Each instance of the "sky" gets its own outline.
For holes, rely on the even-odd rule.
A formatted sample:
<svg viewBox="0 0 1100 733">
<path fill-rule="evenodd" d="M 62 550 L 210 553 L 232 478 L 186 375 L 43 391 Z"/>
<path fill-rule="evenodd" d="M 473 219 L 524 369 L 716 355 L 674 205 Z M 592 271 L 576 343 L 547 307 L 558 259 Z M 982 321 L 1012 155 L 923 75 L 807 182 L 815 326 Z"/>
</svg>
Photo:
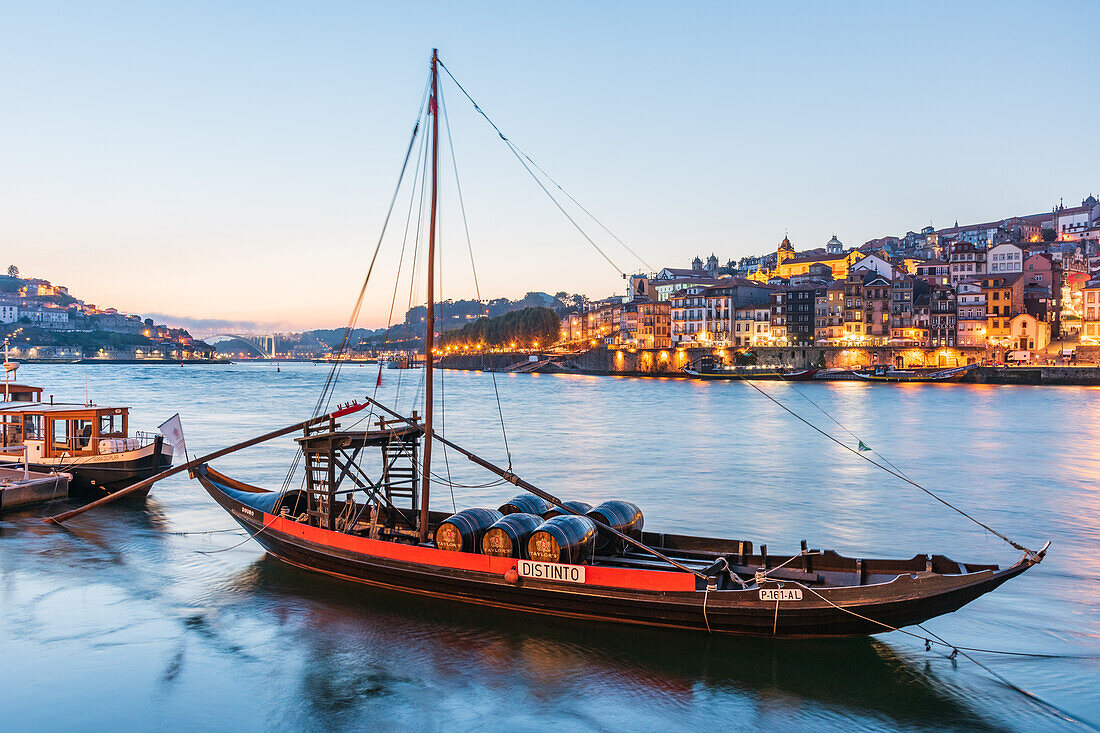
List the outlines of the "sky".
<svg viewBox="0 0 1100 733">
<path fill-rule="evenodd" d="M 613 268 L 577 233 L 448 79 L 444 87 L 481 296 L 518 298 L 528 291 L 570 291 L 601 297 L 624 289 L 619 272 L 687 265 L 696 254 L 726 260 L 771 251 L 787 232 L 798 250 L 821 246 L 835 233 L 848 246 L 892 233 L 1038 212 L 1100 192 L 1100 76 L 1090 28 L 1100 27 L 1100 2 L 1019 3 L 457 2 L 69 2 L 0 2 L 0 251 L 25 274 L 59 282 L 89 302 L 209 331 L 223 327 L 287 329 L 340 326 L 347 322 L 379 236 L 424 87 L 432 48 L 506 135 L 639 255 L 637 259 L 590 221 L 584 226 L 615 263 Z M 394 283 L 409 198 L 399 199 L 358 324 L 379 327 L 409 304 L 408 282 Z M 473 297 L 475 290 L 452 175 L 441 175 L 442 297 Z"/>
</svg>

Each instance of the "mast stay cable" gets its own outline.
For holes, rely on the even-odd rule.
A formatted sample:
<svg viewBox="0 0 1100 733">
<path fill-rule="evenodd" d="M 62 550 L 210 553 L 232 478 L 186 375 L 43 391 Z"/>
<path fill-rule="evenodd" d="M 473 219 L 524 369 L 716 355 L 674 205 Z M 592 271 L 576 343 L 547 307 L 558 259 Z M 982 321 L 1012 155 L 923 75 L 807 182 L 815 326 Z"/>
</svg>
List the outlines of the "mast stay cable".
<svg viewBox="0 0 1100 733">
<path fill-rule="evenodd" d="M 932 491 L 906 476 L 902 473 L 874 460 L 807 420 L 767 392 L 745 377 L 738 375 L 740 380 L 754 389 L 792 416 L 821 435 L 849 452 L 918 489 L 952 510 L 956 512 L 1004 541 L 1014 548 L 1033 556 L 1038 553 L 1022 545 L 977 519 L 967 512 L 944 499 Z"/>
<path fill-rule="evenodd" d="M 463 223 L 476 297 L 479 304 L 483 303 L 481 294 L 467 216 L 460 182 L 456 156 L 444 97 L 440 89 L 440 107 L 443 111 L 444 128 L 447 136 L 448 146 L 451 156 L 456 187 L 456 192 Z M 489 370 L 491 377 L 505 451 L 510 471 L 513 465 L 497 380 L 490 359 Z M 483 312 L 484 317 L 489 318 L 489 308 L 485 306 Z M 444 446 L 444 455 L 446 455 L 446 446 Z M 485 358 L 489 358 L 486 353 Z"/>
<path fill-rule="evenodd" d="M 400 251 L 392 295 L 386 322 L 386 330 L 382 348 L 384 353 L 391 340 L 390 335 L 393 328 L 393 313 L 395 308 L 397 294 L 400 288 L 400 274 L 404 264 L 411 222 L 411 218 L 414 205 L 417 200 L 416 194 L 417 186 L 421 179 L 420 175 L 427 144 L 426 136 L 424 142 L 418 149 L 418 156 L 414 169 L 414 177 L 410 185 L 409 202 L 402 238 L 402 243 Z M 378 375 L 373 393 L 376 398 L 381 380 L 382 361 L 379 360 Z M 399 373 L 397 395 L 394 400 L 399 399 L 401 378 Z M 374 409 L 372 405 L 368 418 L 373 417 Z"/>
<path fill-rule="evenodd" d="M 470 102 L 474 108 L 489 124 L 540 188 L 576 229 L 616 272 L 625 278 L 626 274 L 565 209 L 565 208 L 549 190 L 532 168 L 536 168 L 556 187 L 594 221 L 616 240 L 632 255 L 648 269 L 653 270 L 642 257 L 627 245 L 583 206 L 506 136 L 499 127 L 483 110 L 450 71 L 444 63 L 440 61 L 440 65 L 457 87 Z"/>
<path fill-rule="evenodd" d="M 791 415 L 833 442 L 864 460 L 911 485 L 1003 540 L 1016 549 L 1034 555 L 1033 551 L 1018 543 L 908 477 L 901 471 L 895 467 L 884 465 L 864 455 L 802 417 L 753 383 L 742 378 L 747 383 Z M 552 200 L 559 209 L 603 257 L 625 277 L 625 275 L 606 254 L 587 234 L 552 195 L 525 160 L 525 156 L 512 141 L 507 138 L 496 123 L 490 118 L 444 64 L 439 62 L 443 69 L 476 110 L 493 128 L 540 187 Z M 551 178 L 547 175 L 548 180 L 557 185 Z"/>
<path fill-rule="evenodd" d="M 315 415 L 318 415 L 331 399 L 338 377 L 341 365 L 365 298 L 365 294 L 394 209 L 415 141 L 421 126 L 421 119 L 427 94 L 426 88 L 420 106 L 394 191 L 384 219 L 381 231 L 355 305 L 344 332 L 334 363 L 315 408 Z"/>
<path fill-rule="evenodd" d="M 355 327 L 376 262 L 406 173 L 411 153 L 420 130 L 424 107 L 426 103 L 428 88 L 426 84 L 421 100 L 399 174 L 366 275 L 361 286 L 356 302 L 345 329 L 333 363 L 314 408 L 313 415 L 318 416 L 327 408 L 335 389 L 343 359 Z M 296 451 L 283 483 L 282 493 L 288 491 L 302 456 L 301 451 Z"/>
</svg>

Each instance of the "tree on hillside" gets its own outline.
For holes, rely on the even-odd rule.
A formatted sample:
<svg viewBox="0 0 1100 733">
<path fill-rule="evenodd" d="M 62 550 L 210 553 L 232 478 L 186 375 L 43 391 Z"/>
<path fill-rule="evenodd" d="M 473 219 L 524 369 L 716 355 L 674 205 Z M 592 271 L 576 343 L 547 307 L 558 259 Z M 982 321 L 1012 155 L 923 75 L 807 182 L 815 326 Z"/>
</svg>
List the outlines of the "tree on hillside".
<svg viewBox="0 0 1100 733">
<path fill-rule="evenodd" d="M 19 268 L 13 264 L 8 266 L 7 272 L 8 276 L 12 278 L 19 278 Z"/>
<path fill-rule="evenodd" d="M 550 345 L 558 339 L 560 332 L 560 322 L 557 316 L 551 309 L 543 307 L 529 307 L 492 318 L 481 318 L 460 328 L 443 333 L 440 339 L 440 345 L 463 345 L 470 346 L 482 344 L 492 347 L 510 346 L 514 343 L 519 348 Z"/>
</svg>

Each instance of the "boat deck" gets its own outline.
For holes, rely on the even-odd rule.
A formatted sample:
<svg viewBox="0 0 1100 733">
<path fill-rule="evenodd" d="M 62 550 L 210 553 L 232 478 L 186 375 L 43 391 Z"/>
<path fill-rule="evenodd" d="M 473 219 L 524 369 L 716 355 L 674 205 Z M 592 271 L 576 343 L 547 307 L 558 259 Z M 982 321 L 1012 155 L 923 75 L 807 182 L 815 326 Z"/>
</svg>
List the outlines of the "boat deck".
<svg viewBox="0 0 1100 733">
<path fill-rule="evenodd" d="M 31 471 L 26 473 L 21 469 L 0 468 L 0 512 L 46 502 L 67 497 L 70 478 L 69 474 L 63 473 L 50 474 Z"/>
</svg>

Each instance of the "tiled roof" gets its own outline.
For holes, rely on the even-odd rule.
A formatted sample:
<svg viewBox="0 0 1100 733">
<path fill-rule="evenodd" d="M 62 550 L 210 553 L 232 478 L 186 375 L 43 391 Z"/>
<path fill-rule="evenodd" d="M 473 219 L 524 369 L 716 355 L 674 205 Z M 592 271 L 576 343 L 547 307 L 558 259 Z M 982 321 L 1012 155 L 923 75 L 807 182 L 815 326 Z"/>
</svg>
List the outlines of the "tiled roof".
<svg viewBox="0 0 1100 733">
<path fill-rule="evenodd" d="M 1003 286 L 1006 287 L 1013 284 L 1022 277 L 1023 273 L 992 273 L 965 278 L 970 281 L 983 282 L 993 279 L 1000 279 L 1004 280 Z"/>
</svg>

